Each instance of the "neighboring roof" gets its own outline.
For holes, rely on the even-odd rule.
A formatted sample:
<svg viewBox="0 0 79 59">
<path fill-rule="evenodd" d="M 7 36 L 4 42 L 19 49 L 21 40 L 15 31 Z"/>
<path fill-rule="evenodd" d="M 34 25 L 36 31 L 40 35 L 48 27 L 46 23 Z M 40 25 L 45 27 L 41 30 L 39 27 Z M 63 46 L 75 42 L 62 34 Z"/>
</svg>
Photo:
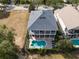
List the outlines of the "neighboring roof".
<svg viewBox="0 0 79 59">
<path fill-rule="evenodd" d="M 57 30 L 57 26 L 55 18 L 53 12 L 50 10 L 41 10 L 39 11 L 32 11 L 30 15 L 28 25 L 28 29 L 35 30 Z M 42 18 L 43 16 L 43 20 Z M 45 19 L 44 20 L 44 18 L 45 18 Z"/>
<path fill-rule="evenodd" d="M 55 14 L 59 14 L 57 15 L 61 18 L 68 30 L 71 29 L 75 28 L 79 26 L 79 13 L 75 8 L 70 5 L 66 5 L 65 7 L 59 10 L 55 11 Z"/>
</svg>

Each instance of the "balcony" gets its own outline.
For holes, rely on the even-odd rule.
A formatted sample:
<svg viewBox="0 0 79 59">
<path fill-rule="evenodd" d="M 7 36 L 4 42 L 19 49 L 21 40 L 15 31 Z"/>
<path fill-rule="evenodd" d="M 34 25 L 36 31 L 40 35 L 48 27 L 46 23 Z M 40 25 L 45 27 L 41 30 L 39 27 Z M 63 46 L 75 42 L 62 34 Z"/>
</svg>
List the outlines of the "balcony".
<svg viewBox="0 0 79 59">
<path fill-rule="evenodd" d="M 55 34 L 55 31 L 51 31 L 51 34 Z"/>
<path fill-rule="evenodd" d="M 32 31 L 35 35 L 39 35 L 39 31 L 37 30 L 32 30 Z"/>
</svg>

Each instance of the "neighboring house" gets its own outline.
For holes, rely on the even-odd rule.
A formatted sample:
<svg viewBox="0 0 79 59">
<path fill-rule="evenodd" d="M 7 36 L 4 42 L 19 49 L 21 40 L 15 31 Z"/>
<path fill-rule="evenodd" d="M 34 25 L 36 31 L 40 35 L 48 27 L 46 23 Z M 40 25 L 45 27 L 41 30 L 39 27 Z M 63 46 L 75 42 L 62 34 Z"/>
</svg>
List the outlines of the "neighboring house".
<svg viewBox="0 0 79 59">
<path fill-rule="evenodd" d="M 6 6 L 0 3 L 0 10 L 3 11 L 6 7 Z"/>
<path fill-rule="evenodd" d="M 28 30 L 30 39 L 28 40 L 30 41 L 29 44 L 29 48 L 44 48 L 49 49 L 54 47 L 54 41 L 56 33 L 57 29 L 58 30 L 56 22 L 56 20 L 52 11 L 53 10 L 34 10 L 36 11 L 31 11 L 28 23 Z"/>
<path fill-rule="evenodd" d="M 63 8 L 55 11 L 55 15 L 57 19 L 59 24 L 60 24 L 60 28 L 62 29 L 63 34 L 65 34 L 65 35 L 69 37 L 67 38 L 72 38 L 79 37 L 79 11 L 74 8 L 74 7 L 70 5 L 67 5 Z"/>
<path fill-rule="evenodd" d="M 62 0 L 65 2 L 67 2 L 67 0 Z"/>
</svg>

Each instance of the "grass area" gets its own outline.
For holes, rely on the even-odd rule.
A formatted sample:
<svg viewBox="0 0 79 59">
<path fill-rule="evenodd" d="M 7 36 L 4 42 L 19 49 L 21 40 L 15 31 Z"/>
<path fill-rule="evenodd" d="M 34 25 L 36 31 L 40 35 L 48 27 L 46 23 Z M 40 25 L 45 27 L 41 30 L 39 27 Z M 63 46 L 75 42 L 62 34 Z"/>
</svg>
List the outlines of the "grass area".
<svg viewBox="0 0 79 59">
<path fill-rule="evenodd" d="M 0 25 L 4 25 L 4 23 L 7 27 L 12 28 L 14 29 L 16 34 L 17 34 L 15 37 L 15 41 L 16 45 L 18 45 L 21 49 L 23 47 L 25 40 L 24 41 L 26 32 L 27 28 L 26 30 L 28 19 L 28 14 L 29 16 L 28 11 L 24 11 L 20 10 L 22 11 L 11 11 L 9 16 L 8 16 L 6 19 L 4 14 L 4 18 L 0 19 Z"/>
</svg>

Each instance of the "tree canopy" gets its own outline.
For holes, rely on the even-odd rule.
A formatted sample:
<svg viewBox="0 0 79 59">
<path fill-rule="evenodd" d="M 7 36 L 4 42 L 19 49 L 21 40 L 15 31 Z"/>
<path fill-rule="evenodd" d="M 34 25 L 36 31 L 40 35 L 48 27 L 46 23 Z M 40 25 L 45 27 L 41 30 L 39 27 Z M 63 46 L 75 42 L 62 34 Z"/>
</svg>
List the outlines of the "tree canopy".
<svg viewBox="0 0 79 59">
<path fill-rule="evenodd" d="M 57 45 L 57 48 L 62 51 L 65 52 L 71 52 L 74 48 L 70 41 L 67 39 L 63 39 L 65 40 L 59 40 L 56 45 Z"/>
<path fill-rule="evenodd" d="M 13 42 L 14 37 L 14 33 L 10 30 L 4 25 L 5 26 L 0 26 L 0 59 L 17 59 L 18 57 L 16 52 L 17 50 Z"/>
<path fill-rule="evenodd" d="M 52 6 L 56 9 L 56 8 L 60 8 L 64 6 L 64 1 L 62 0 L 47 0 L 46 4 Z"/>
</svg>

